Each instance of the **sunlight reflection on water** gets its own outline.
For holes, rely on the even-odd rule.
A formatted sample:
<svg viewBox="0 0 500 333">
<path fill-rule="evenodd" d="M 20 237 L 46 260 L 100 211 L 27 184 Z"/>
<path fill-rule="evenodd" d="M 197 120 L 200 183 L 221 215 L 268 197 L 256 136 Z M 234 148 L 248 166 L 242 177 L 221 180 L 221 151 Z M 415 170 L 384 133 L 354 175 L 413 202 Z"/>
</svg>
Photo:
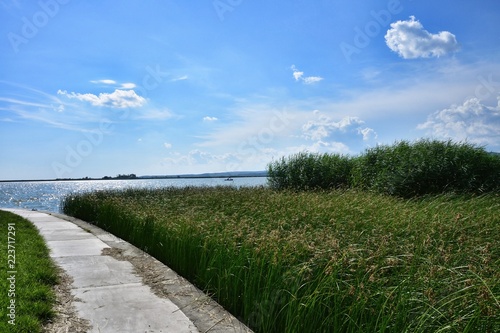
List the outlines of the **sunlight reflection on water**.
<svg viewBox="0 0 500 333">
<path fill-rule="evenodd" d="M 97 190 L 120 189 L 135 188 L 154 188 L 194 186 L 216 186 L 220 185 L 231 186 L 255 186 L 266 185 L 267 179 L 264 177 L 256 177 L 252 178 L 235 178 L 234 181 L 228 182 L 221 178 L 172 179 L 124 180 L 70 181 L 27 182 L 0 182 L 0 208 L 14 208 L 33 209 L 54 212 L 59 212 L 61 199 L 69 194 L 86 192 Z"/>
</svg>

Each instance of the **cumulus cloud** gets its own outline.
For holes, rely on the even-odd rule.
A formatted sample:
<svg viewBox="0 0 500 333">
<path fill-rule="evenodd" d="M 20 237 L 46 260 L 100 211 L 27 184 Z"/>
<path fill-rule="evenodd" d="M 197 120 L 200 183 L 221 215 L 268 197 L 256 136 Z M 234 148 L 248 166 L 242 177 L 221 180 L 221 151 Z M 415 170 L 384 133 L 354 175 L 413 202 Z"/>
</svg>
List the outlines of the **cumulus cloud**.
<svg viewBox="0 0 500 333">
<path fill-rule="evenodd" d="M 366 141 L 377 137 L 376 132 L 372 129 L 364 126 L 364 121 L 357 117 L 345 117 L 338 121 L 335 121 L 329 117 L 322 115 L 317 111 L 315 111 L 315 115 L 319 115 L 318 119 L 310 120 L 302 126 L 304 138 L 312 140 L 323 140 L 328 137 L 329 137 L 335 132 L 340 132 L 344 133 L 348 131 L 352 131 L 363 136 L 363 140 Z"/>
<path fill-rule="evenodd" d="M 165 142 L 164 145 L 165 148 L 168 149 L 172 148 L 172 144 L 170 143 Z"/>
<path fill-rule="evenodd" d="M 449 108 L 435 112 L 428 117 L 426 122 L 418 125 L 416 129 L 427 130 L 428 134 L 435 137 L 460 141 L 466 141 L 482 145 L 488 145 L 499 146 L 500 140 L 500 97 L 498 97 L 498 105 L 493 107 L 482 104 L 480 100 L 476 98 L 472 98 L 466 101 L 461 105 L 453 105 Z"/>
<path fill-rule="evenodd" d="M 293 72 L 293 76 L 296 81 L 301 81 L 306 84 L 312 84 L 320 81 L 324 79 L 322 77 L 314 76 L 312 76 L 304 77 L 304 72 L 298 70 L 295 65 L 292 65 L 291 68 Z"/>
<path fill-rule="evenodd" d="M 64 90 L 58 90 L 58 94 L 65 96 L 68 98 L 91 103 L 94 106 L 101 106 L 115 108 L 133 108 L 140 107 L 146 104 L 146 99 L 136 94 L 134 90 L 123 90 L 117 89 L 112 93 L 101 93 L 98 95 L 96 95 L 89 93 L 84 94 L 72 92 L 70 93 Z"/>
<path fill-rule="evenodd" d="M 398 21 L 391 24 L 391 29 L 388 30 L 385 36 L 387 46 L 393 51 L 398 53 L 402 57 L 406 59 L 439 57 L 458 50 L 459 48 L 455 35 L 447 31 L 442 31 L 436 34 L 431 33 L 424 29 L 423 25 L 412 15 L 408 21 Z"/>
</svg>

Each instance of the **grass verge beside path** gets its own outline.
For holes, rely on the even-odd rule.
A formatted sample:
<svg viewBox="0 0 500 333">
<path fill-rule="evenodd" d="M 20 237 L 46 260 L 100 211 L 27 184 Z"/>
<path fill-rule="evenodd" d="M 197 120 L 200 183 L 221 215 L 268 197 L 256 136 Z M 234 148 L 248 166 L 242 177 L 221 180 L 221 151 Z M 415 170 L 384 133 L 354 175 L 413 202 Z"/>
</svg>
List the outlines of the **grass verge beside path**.
<svg viewBox="0 0 500 333">
<path fill-rule="evenodd" d="M 42 325 L 55 316 L 52 308 L 56 297 L 51 288 L 58 281 L 56 268 L 49 256 L 49 251 L 43 239 L 39 234 L 33 224 L 19 216 L 9 212 L 0 211 L 0 263 L 0 303 L 1 309 L 0 332 L 42 332 Z"/>
<path fill-rule="evenodd" d="M 500 332 L 500 196 L 444 195 L 407 200 L 379 194 L 353 190 L 296 193 L 265 188 L 193 188 L 148 190 L 106 191 L 68 197 L 63 203 L 64 213 L 92 222 L 145 250 L 209 293 L 226 308 L 258 332 Z"/>
</svg>

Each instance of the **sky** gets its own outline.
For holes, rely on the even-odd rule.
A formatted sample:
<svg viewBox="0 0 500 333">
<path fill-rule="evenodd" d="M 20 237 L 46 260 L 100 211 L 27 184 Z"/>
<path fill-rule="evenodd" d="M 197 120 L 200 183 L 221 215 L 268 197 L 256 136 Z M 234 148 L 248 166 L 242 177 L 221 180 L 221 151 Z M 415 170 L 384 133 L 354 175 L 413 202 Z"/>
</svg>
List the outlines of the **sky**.
<svg viewBox="0 0 500 333">
<path fill-rule="evenodd" d="M 156 175 L 235 171 L 265 170 L 270 162 L 302 151 L 356 155 L 372 147 L 425 138 L 473 143 L 490 151 L 500 152 L 500 5 L 499 0 L 373 0 L 271 0 L 154 0 L 148 1 L 0 0 L 0 179 L 46 179 L 115 176 L 119 174 Z"/>
</svg>

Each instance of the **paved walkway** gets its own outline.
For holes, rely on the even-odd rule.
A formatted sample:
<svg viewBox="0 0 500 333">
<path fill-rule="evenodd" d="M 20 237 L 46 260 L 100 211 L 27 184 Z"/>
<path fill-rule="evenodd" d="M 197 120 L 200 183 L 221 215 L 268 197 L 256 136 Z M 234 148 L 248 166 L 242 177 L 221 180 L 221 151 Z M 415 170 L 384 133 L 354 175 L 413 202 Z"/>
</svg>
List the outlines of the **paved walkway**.
<svg viewBox="0 0 500 333">
<path fill-rule="evenodd" d="M 89 332 L 109 333 L 124 332 L 173 332 L 177 333 L 214 332 L 251 332 L 251 331 L 193 286 L 158 261 L 120 239 L 96 227 L 81 221 L 57 214 L 51 214 L 34 211 L 11 209 L 5 209 L 26 218 L 34 224 L 46 241 L 53 259 L 73 280 L 71 292 L 77 299 L 73 303 L 80 317 L 89 321 L 92 327 Z M 159 296 L 147 285 L 139 274 L 133 260 L 126 259 L 135 258 L 141 262 L 149 262 L 144 267 L 156 273 L 156 280 L 163 279 L 165 289 Z M 125 255 L 119 260 L 103 253 L 114 249 Z"/>
</svg>

